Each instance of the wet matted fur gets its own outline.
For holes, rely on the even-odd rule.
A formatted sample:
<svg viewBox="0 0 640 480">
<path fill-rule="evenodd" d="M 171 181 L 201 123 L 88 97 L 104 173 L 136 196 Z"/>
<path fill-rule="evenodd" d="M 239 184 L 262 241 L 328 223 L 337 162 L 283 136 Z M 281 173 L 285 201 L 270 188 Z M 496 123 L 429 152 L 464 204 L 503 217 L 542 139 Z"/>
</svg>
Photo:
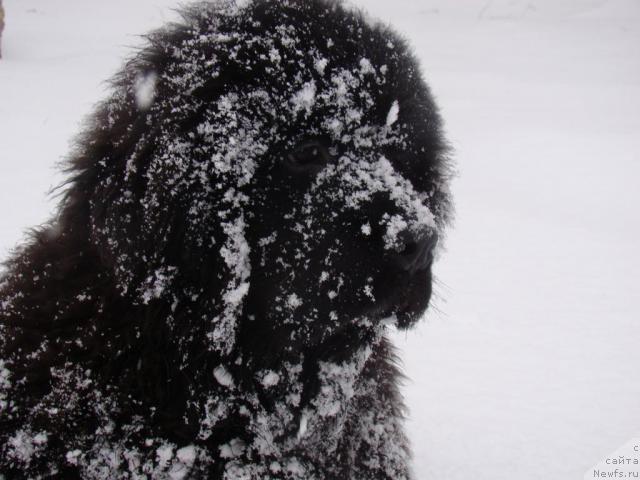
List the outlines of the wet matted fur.
<svg viewBox="0 0 640 480">
<path fill-rule="evenodd" d="M 183 21 L 156 32 L 114 80 L 112 95 L 98 107 L 70 157 L 68 183 L 56 218 L 41 228 L 7 261 L 0 282 L 0 471 L 6 478 L 169 479 L 411 479 L 408 444 L 402 429 L 403 405 L 396 385 L 400 376 L 385 331 L 390 323 L 407 329 L 422 315 L 430 299 L 433 250 L 449 216 L 446 153 L 438 113 L 416 62 L 403 40 L 388 28 L 337 2 L 326 0 L 257 0 L 240 5 L 223 0 L 194 5 L 183 12 Z"/>
</svg>

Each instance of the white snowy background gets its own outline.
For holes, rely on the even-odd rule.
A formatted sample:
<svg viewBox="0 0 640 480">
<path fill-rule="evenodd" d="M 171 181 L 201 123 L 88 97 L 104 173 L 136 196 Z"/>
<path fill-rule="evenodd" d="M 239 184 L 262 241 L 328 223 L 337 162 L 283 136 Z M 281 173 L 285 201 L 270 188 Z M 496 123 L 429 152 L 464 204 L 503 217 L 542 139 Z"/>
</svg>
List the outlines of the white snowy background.
<svg viewBox="0 0 640 480">
<path fill-rule="evenodd" d="M 414 445 L 416 477 L 423 480 L 580 479 L 588 468 L 640 432 L 640 121 L 640 0 L 361 0 L 357 3 L 396 26 L 412 42 L 442 111 L 460 175 L 453 185 L 458 219 L 447 240 L 447 250 L 435 267 L 438 280 L 434 305 L 417 330 L 397 336 L 409 380 L 403 389 L 411 410 L 408 427 Z M 62 180 L 55 166 L 64 156 L 85 115 L 105 93 L 105 82 L 140 41 L 138 35 L 175 17 L 175 0 L 5 0 L 6 22 L 0 66 L 0 257 L 4 258 L 29 227 L 48 219 L 57 202 L 45 193 Z"/>
</svg>

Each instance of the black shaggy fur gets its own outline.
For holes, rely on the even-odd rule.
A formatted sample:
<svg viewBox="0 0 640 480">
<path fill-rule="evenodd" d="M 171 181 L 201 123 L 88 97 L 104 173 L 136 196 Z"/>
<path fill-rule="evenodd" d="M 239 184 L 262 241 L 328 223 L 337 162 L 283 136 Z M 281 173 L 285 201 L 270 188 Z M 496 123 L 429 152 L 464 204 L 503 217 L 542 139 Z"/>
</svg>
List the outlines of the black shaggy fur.
<svg viewBox="0 0 640 480">
<path fill-rule="evenodd" d="M 438 113 L 413 57 L 397 34 L 339 3 L 328 0 L 253 0 L 242 6 L 222 0 L 194 5 L 183 12 L 184 21 L 149 35 L 147 44 L 115 78 L 112 96 L 99 106 L 71 156 L 65 193 L 57 218 L 38 230 L 6 263 L 0 282 L 0 478 L 175 479 L 411 479 L 408 444 L 402 431 L 403 405 L 396 386 L 400 376 L 384 329 L 391 323 L 407 329 L 427 308 L 431 289 L 431 262 L 436 241 L 450 214 L 445 153 Z"/>
</svg>

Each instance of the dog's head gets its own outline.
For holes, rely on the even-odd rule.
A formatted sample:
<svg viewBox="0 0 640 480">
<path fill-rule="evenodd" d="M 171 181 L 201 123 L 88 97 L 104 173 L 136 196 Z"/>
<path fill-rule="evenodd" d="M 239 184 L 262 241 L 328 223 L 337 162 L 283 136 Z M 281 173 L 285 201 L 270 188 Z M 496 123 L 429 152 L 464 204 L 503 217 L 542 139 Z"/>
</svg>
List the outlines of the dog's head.
<svg viewBox="0 0 640 480">
<path fill-rule="evenodd" d="M 368 328 L 390 319 L 402 328 L 413 324 L 427 307 L 431 291 L 431 266 L 435 247 L 448 216 L 445 151 L 438 113 L 416 63 L 403 41 L 386 28 L 334 2 L 290 0 L 281 2 L 256 1 L 241 9 L 226 1 L 203 5 L 186 14 L 187 25 L 151 35 L 152 46 L 129 64 L 117 82 L 117 94 L 100 109 L 98 124 L 103 125 L 104 140 L 85 146 L 84 158 L 93 158 L 90 168 L 79 162 L 78 183 L 91 185 L 91 226 L 93 239 L 117 280 L 121 294 L 138 303 L 164 302 L 198 317 L 211 348 L 228 355 L 244 331 L 259 332 L 278 348 L 291 349 L 320 344 L 349 330 L 348 340 L 366 334 Z"/>
<path fill-rule="evenodd" d="M 0 449 L 10 452 L 10 467 L 34 474 L 63 458 L 84 477 L 119 478 L 200 470 L 203 478 L 234 478 L 269 478 L 288 462 L 287 478 L 407 478 L 407 446 L 399 424 L 402 408 L 383 325 L 389 322 L 409 328 L 427 308 L 431 291 L 431 265 L 436 245 L 449 216 L 446 155 L 438 113 L 413 57 L 397 34 L 332 0 L 253 0 L 240 7 L 232 0 L 216 0 L 187 9 L 184 23 L 158 31 L 116 79 L 113 95 L 100 106 L 73 156 L 69 185 L 58 221 L 38 234 L 33 245 L 13 262 L 15 270 L 5 284 L 15 293 L 3 303 L 3 335 L 0 339 L 0 401 L 12 398 L 10 428 L 17 429 L 11 439 L 0 430 Z M 21 445 L 31 445 L 28 458 L 23 458 Z"/>
</svg>

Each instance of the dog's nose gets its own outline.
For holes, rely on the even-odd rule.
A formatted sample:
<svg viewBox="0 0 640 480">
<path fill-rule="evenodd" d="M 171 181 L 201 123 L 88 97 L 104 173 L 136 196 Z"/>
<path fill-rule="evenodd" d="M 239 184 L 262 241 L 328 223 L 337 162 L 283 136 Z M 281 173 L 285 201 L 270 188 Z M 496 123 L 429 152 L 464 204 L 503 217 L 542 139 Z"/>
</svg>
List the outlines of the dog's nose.
<svg viewBox="0 0 640 480">
<path fill-rule="evenodd" d="M 404 270 L 413 274 L 419 271 L 429 269 L 433 260 L 433 252 L 438 240 L 438 235 L 434 232 L 426 232 L 418 234 L 406 231 L 400 234 L 404 244 L 403 250 L 398 253 L 396 257 L 397 266 Z"/>
</svg>

